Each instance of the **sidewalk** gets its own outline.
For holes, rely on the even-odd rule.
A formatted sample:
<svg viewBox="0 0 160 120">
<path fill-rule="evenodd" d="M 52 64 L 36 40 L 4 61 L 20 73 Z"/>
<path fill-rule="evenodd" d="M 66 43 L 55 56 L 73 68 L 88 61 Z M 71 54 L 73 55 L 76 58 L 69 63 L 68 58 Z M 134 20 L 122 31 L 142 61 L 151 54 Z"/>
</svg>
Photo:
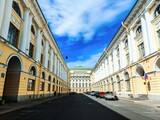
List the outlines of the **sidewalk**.
<svg viewBox="0 0 160 120">
<path fill-rule="evenodd" d="M 14 111 L 22 109 L 26 107 L 29 107 L 40 104 L 44 102 L 49 101 L 51 100 L 60 98 L 69 95 L 67 94 L 58 96 L 53 96 L 42 98 L 41 98 L 34 100 L 20 102 L 14 103 L 10 103 L 0 106 L 0 115 L 8 113 Z"/>
<path fill-rule="evenodd" d="M 160 101 L 148 100 L 136 100 L 128 98 L 119 97 L 119 100 L 131 102 L 145 106 L 152 107 L 156 109 L 160 110 Z"/>
</svg>

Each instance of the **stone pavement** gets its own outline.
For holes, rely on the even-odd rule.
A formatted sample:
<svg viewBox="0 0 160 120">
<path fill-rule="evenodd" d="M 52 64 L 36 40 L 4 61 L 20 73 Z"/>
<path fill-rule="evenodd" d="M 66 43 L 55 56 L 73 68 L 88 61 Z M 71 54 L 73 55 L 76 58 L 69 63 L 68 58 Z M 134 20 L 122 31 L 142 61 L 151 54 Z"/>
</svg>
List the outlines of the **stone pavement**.
<svg viewBox="0 0 160 120">
<path fill-rule="evenodd" d="M 0 106 L 0 115 L 8 113 L 14 111 L 22 109 L 26 107 L 29 107 L 40 104 L 44 102 L 48 101 L 62 97 L 66 96 L 67 95 L 69 94 L 65 94 L 63 95 L 57 96 L 53 96 L 42 98 L 41 98 L 34 100 L 19 102 L 15 103 L 11 103 L 5 104 Z"/>
<path fill-rule="evenodd" d="M 154 108 L 160 110 L 160 101 L 152 100 L 136 100 L 128 98 L 119 97 L 119 100 L 127 101 L 131 102 L 145 106 L 153 107 Z"/>
</svg>

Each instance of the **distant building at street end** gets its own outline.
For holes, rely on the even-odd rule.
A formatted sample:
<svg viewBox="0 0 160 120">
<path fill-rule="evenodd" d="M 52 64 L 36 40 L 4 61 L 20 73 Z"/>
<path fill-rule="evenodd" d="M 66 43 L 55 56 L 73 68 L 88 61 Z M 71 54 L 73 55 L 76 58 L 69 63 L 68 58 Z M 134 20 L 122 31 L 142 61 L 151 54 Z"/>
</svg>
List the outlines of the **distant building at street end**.
<svg viewBox="0 0 160 120">
<path fill-rule="evenodd" d="M 86 92 L 91 90 L 91 68 L 87 68 L 80 66 L 76 66 L 78 67 L 72 68 L 70 70 L 70 88 L 71 92 L 75 92 L 80 93 Z"/>
</svg>

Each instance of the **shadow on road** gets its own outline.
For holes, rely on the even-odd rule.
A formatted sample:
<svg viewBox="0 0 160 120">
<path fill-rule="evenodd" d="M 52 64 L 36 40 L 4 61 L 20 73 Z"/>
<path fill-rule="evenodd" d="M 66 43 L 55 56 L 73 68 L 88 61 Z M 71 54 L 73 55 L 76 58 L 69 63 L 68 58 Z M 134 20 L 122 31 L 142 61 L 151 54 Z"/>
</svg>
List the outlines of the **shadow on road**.
<svg viewBox="0 0 160 120">
<path fill-rule="evenodd" d="M 0 116 L 0 120 L 128 120 L 128 119 L 112 110 L 89 98 L 82 94 L 77 94 L 73 95 L 70 95 L 57 99 L 46 102 L 43 103 L 33 107 L 28 107 L 21 110 L 16 111 Z"/>
</svg>

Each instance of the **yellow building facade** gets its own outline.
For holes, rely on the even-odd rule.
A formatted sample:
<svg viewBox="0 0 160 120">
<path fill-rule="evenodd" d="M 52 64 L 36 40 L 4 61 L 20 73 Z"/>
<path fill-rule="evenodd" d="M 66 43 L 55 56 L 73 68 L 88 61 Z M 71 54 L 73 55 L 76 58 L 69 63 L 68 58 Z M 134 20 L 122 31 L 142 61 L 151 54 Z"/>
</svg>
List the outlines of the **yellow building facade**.
<svg viewBox="0 0 160 120">
<path fill-rule="evenodd" d="M 55 92 L 58 93 L 65 93 L 69 92 L 69 70 L 63 58 L 49 27 L 48 28 L 47 22 L 36 0 L 0 0 L 0 101 L 6 102 L 19 101 L 34 99 L 42 97 L 52 96 Z"/>
<path fill-rule="evenodd" d="M 113 38 L 111 42 L 106 48 L 99 59 L 92 72 L 92 78 L 94 83 L 92 85 L 92 90 L 105 91 L 112 91 L 116 92 L 119 97 L 137 98 L 144 99 L 156 100 L 160 100 L 160 0 L 138 0 L 130 12 Z"/>
</svg>

